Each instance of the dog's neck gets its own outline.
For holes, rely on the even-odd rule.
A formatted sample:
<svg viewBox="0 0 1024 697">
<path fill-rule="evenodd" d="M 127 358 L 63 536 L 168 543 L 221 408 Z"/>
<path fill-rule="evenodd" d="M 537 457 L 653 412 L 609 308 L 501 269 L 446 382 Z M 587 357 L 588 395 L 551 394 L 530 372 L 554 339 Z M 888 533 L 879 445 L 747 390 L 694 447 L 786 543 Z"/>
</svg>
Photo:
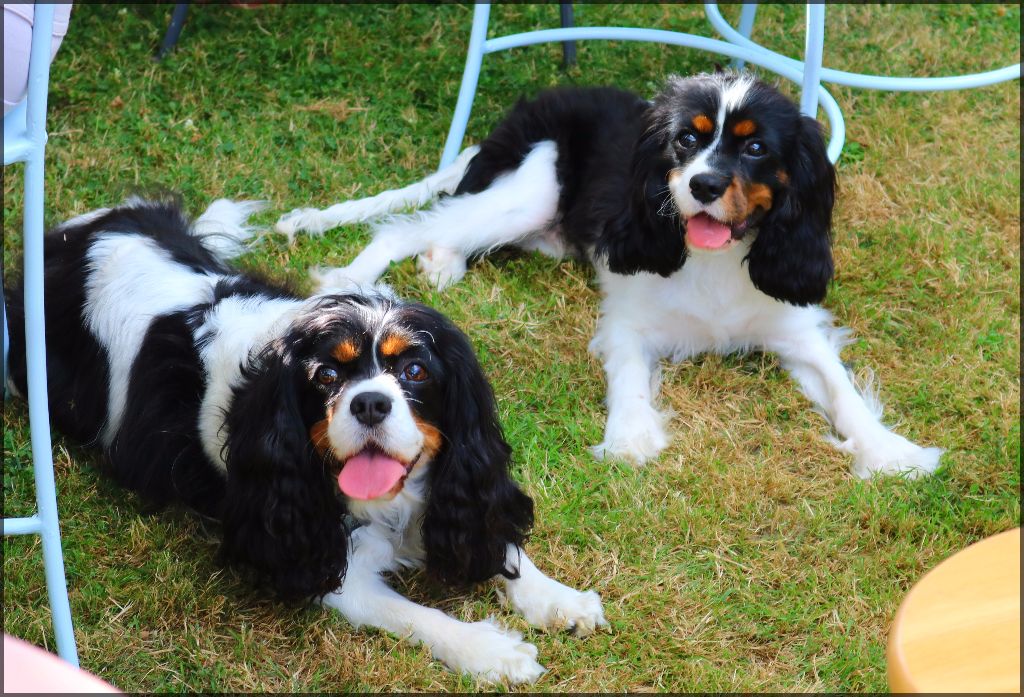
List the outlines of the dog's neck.
<svg viewBox="0 0 1024 697">
<path fill-rule="evenodd" d="M 374 534 L 389 541 L 395 550 L 396 559 L 404 566 L 420 566 L 425 558 L 422 542 L 422 520 L 425 509 L 429 486 L 428 481 L 429 463 L 425 463 L 412 470 L 400 492 L 390 499 L 363 501 L 350 499 L 347 504 L 350 513 L 360 523 L 373 529 Z"/>
</svg>

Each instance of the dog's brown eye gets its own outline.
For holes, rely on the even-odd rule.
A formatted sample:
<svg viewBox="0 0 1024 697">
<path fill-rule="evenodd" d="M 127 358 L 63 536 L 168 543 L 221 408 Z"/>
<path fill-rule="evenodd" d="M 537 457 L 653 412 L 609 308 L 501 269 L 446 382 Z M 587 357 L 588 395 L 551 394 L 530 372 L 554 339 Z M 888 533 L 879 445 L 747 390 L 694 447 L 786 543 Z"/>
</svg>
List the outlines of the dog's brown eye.
<svg viewBox="0 0 1024 697">
<path fill-rule="evenodd" d="M 327 366 L 320 366 L 315 373 L 315 379 L 322 385 L 327 386 L 336 382 L 338 378 L 338 374 L 336 370 Z"/>
<path fill-rule="evenodd" d="M 421 382 L 427 379 L 428 373 L 425 367 L 421 363 L 414 362 L 406 366 L 401 373 L 401 379 L 412 382 Z"/>
<path fill-rule="evenodd" d="M 678 138 L 678 142 L 684 147 L 693 147 L 699 142 L 697 137 L 692 131 L 683 131 Z"/>
<path fill-rule="evenodd" d="M 760 157 L 767 154 L 767 150 L 762 141 L 754 140 L 747 143 L 747 144 L 744 150 L 745 154 L 755 157 Z"/>
</svg>

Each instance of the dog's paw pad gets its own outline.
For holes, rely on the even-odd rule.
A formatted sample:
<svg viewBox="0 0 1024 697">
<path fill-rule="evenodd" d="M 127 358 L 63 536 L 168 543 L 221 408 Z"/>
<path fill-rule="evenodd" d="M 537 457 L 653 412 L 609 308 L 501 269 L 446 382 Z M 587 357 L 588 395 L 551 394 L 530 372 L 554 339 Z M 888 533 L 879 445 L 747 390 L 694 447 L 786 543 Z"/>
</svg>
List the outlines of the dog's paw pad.
<svg viewBox="0 0 1024 697">
<path fill-rule="evenodd" d="M 317 293 L 360 292 L 374 285 L 374 280 L 361 279 L 347 267 L 325 268 L 314 267 L 310 269 L 309 274 Z"/>
</svg>

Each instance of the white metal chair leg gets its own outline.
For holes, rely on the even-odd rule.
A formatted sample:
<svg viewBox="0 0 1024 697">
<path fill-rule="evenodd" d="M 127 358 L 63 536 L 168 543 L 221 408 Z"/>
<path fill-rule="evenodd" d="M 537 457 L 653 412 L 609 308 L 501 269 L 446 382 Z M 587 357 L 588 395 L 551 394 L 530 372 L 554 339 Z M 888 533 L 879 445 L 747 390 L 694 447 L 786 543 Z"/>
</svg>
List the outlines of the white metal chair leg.
<svg viewBox="0 0 1024 697">
<path fill-rule="evenodd" d="M 483 55 L 513 48 L 548 42 L 576 41 L 590 39 L 651 42 L 687 47 L 717 53 L 761 66 L 779 74 L 803 86 L 805 73 L 802 62 L 790 60 L 759 47 L 751 48 L 720 40 L 680 32 L 626 27 L 578 27 L 532 31 L 486 39 L 489 5 L 482 3 L 476 5 L 469 49 L 458 101 L 441 162 L 442 167 L 453 162 L 460 149 L 477 84 Z M 845 125 L 838 104 L 822 86 L 816 84 L 814 89 L 830 125 L 830 138 L 827 150 L 832 162 L 838 159 L 845 137 Z M 821 33 L 814 39 L 815 43 L 823 41 L 823 15 L 820 24 Z"/>
<path fill-rule="evenodd" d="M 35 4 L 24 131 L 16 144 L 8 141 L 7 117 L 5 117 L 5 165 L 18 160 L 25 162 L 24 215 L 23 243 L 24 249 L 24 288 L 25 340 L 31 445 L 36 492 L 37 514 L 27 518 L 3 519 L 3 534 L 40 534 L 44 568 L 58 654 L 76 668 L 78 664 L 60 537 L 49 422 L 46 370 L 43 269 L 45 125 L 54 6 L 50 4 Z"/>
<path fill-rule="evenodd" d="M 72 665 L 78 666 L 60 537 L 49 423 L 46 371 L 44 304 L 43 299 L 43 206 L 25 206 L 25 291 L 26 351 L 30 428 L 40 534 L 47 587 L 55 631 L 58 654 Z M 42 200 L 44 183 L 43 170 L 43 155 L 41 151 L 26 163 L 26 202 L 35 198 Z"/>
<path fill-rule="evenodd" d="M 739 33 L 743 36 L 749 39 L 754 25 L 758 3 L 743 3 L 738 28 Z M 745 66 L 745 61 L 741 59 L 734 59 L 732 63 L 733 67 L 737 70 L 741 70 Z"/>
<path fill-rule="evenodd" d="M 820 80 L 825 83 L 838 84 L 858 88 L 897 91 L 946 91 L 980 87 L 1014 79 L 1020 79 L 1021 73 L 1020 63 L 1001 68 L 968 75 L 933 77 L 892 77 L 849 72 L 822 67 L 820 73 Z M 728 42 L 770 55 L 794 65 L 800 66 L 800 61 L 777 53 L 763 47 L 749 39 L 749 31 L 745 34 L 732 27 L 722 16 L 716 3 L 705 3 L 705 14 L 712 25 Z"/>
<path fill-rule="evenodd" d="M 820 74 L 822 66 L 825 25 L 825 9 L 823 4 L 808 4 L 806 8 L 805 51 L 803 66 L 803 76 L 801 98 L 801 113 L 816 119 L 818 102 L 818 89 L 820 85 Z"/>
<path fill-rule="evenodd" d="M 2 317 L 3 331 L 3 371 L 2 375 L 3 383 L 3 394 L 6 401 L 8 393 L 7 385 L 9 342 L 9 337 L 6 313 L 6 301 L 0 304 L 0 317 Z"/>
<path fill-rule="evenodd" d="M 442 168 L 452 163 L 459 154 L 475 96 L 483 57 L 489 19 L 490 5 L 486 3 L 475 3 L 474 8 L 474 16 L 465 66 L 456 106 L 439 167 Z"/>
</svg>

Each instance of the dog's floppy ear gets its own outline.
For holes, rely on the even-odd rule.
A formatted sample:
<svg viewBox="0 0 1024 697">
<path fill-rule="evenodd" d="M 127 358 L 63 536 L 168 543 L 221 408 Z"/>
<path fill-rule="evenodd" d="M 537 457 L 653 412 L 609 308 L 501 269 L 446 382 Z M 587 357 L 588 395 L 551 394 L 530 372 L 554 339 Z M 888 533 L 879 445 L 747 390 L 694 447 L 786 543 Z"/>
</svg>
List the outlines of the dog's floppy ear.
<svg viewBox="0 0 1024 697">
<path fill-rule="evenodd" d="M 605 258 L 611 271 L 622 274 L 648 272 L 667 277 L 681 268 L 686 258 L 683 230 L 669 192 L 668 177 L 672 164 L 666 154 L 669 143 L 668 129 L 662 122 L 655 107 L 650 107 L 643 117 L 644 128 L 631 152 L 622 155 L 631 158 L 630 178 L 626 181 L 614 181 L 599 201 L 624 202 L 601 216 L 608 221 L 595 243 L 595 254 Z M 623 188 L 629 191 L 623 196 Z"/>
<path fill-rule="evenodd" d="M 465 335 L 440 314 L 422 305 L 415 310 L 425 324 L 444 369 L 443 406 L 440 427 L 444 441 L 441 449 L 430 466 L 430 492 L 423 525 L 423 534 L 428 570 L 443 581 L 458 585 L 480 582 L 499 574 L 512 578 L 518 577 L 518 569 L 505 557 L 509 544 L 523 545 L 533 522 L 533 502 L 510 477 L 510 448 L 503 436 L 492 390 Z"/>
<path fill-rule="evenodd" d="M 224 506 L 221 554 L 225 560 L 255 574 L 257 583 L 269 586 L 281 600 L 292 601 L 321 596 L 340 587 L 347 565 L 347 533 L 344 527 L 344 507 L 336 495 L 328 465 L 312 446 L 301 417 L 296 392 L 299 366 L 295 365 L 284 340 L 272 345 L 244 371 L 242 384 L 236 389 L 227 421 L 228 437 L 226 448 L 228 468 L 227 491 Z"/>
<path fill-rule="evenodd" d="M 825 144 L 818 121 L 806 116 L 800 116 L 796 145 L 786 159 L 787 190 L 779 196 L 763 221 L 747 258 L 751 280 L 758 289 L 772 297 L 798 305 L 816 304 L 822 301 L 833 274 L 830 227 L 835 195 L 835 171 L 827 155 Z"/>
</svg>

